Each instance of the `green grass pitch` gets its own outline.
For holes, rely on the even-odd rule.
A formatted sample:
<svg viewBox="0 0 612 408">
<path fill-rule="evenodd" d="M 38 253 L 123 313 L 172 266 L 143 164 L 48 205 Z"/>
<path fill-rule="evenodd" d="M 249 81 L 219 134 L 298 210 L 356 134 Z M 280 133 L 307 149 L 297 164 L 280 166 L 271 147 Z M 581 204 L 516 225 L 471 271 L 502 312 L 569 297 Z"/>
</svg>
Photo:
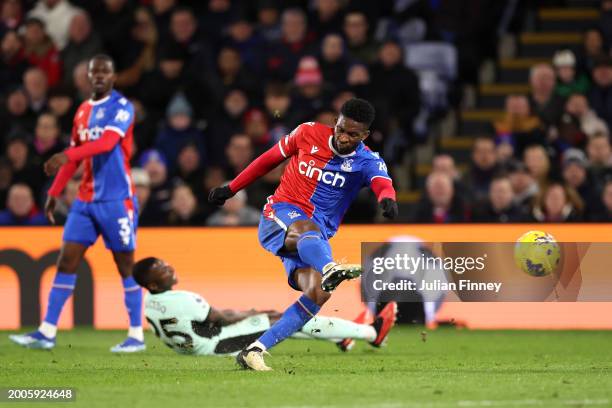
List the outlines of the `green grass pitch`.
<svg viewBox="0 0 612 408">
<path fill-rule="evenodd" d="M 151 335 L 147 334 L 148 351 L 130 355 L 112 355 L 107 348 L 122 340 L 124 332 L 79 329 L 60 333 L 58 346 L 52 351 L 26 350 L 9 343 L 6 332 L 0 332 L 0 387 L 74 387 L 77 391 L 77 401 L 70 403 L 51 403 L 52 407 L 158 407 L 171 408 L 194 407 L 281 407 L 289 408 L 374 407 L 392 408 L 409 407 L 490 407 L 523 406 L 555 407 L 612 406 L 612 332 L 536 331 L 475 331 L 446 328 L 423 333 L 421 328 L 396 328 L 391 334 L 387 347 L 377 350 L 361 342 L 349 353 L 341 354 L 333 344 L 324 341 L 288 340 L 274 349 L 267 361 L 275 371 L 262 373 L 239 371 L 231 358 L 182 356 L 175 354 Z M 18 403 L 17 407 L 50 405 L 43 403 Z"/>
</svg>

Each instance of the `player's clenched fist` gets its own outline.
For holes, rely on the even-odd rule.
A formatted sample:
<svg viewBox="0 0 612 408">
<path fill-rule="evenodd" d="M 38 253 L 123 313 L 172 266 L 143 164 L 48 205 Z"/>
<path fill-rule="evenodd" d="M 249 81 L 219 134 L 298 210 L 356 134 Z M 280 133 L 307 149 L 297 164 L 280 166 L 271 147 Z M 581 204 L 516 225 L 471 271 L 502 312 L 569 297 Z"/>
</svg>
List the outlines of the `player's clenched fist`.
<svg viewBox="0 0 612 408">
<path fill-rule="evenodd" d="M 394 219 L 397 217 L 398 213 L 398 207 L 397 202 L 390 198 L 384 198 L 380 201 L 379 205 L 383 211 L 383 216 L 386 218 L 390 219 Z"/>
<path fill-rule="evenodd" d="M 218 206 L 222 206 L 226 200 L 234 196 L 235 195 L 228 186 L 218 187 L 213 189 L 210 193 L 208 199 L 209 202 Z"/>
<path fill-rule="evenodd" d="M 68 162 L 68 157 L 64 152 L 60 152 L 55 154 L 48 160 L 44 163 L 44 170 L 47 176 L 51 176 L 55 174 L 59 169 L 63 165 Z"/>
</svg>

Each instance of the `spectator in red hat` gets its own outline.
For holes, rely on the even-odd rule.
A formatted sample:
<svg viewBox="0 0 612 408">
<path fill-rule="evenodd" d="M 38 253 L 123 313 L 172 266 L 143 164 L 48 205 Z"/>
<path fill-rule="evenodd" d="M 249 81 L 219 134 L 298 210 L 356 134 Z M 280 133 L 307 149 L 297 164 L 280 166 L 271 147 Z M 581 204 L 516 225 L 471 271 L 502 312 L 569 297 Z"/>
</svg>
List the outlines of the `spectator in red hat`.
<svg viewBox="0 0 612 408">
<path fill-rule="evenodd" d="M 244 130 L 251 140 L 256 155 L 258 156 L 271 147 L 274 143 L 269 132 L 269 126 L 268 121 L 263 111 L 257 108 L 253 108 L 246 112 L 243 119 Z"/>
<path fill-rule="evenodd" d="M 323 90 L 323 77 L 318 62 L 314 57 L 306 56 L 301 59 L 294 78 L 294 83 L 297 91 L 294 100 L 295 109 L 303 113 L 302 121 L 312 121 L 316 112 L 326 106 L 327 100 Z"/>
</svg>

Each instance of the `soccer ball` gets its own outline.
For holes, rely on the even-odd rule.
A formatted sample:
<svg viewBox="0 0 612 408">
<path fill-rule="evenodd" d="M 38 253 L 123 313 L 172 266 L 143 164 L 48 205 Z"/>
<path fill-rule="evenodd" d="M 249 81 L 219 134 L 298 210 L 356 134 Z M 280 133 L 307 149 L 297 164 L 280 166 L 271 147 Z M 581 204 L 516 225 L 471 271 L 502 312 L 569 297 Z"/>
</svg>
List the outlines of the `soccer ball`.
<svg viewBox="0 0 612 408">
<path fill-rule="evenodd" d="M 560 263 L 561 255 L 561 250 L 559 245 L 553 236 L 547 233 L 540 231 L 529 231 L 521 236 L 517 241 L 514 248 L 514 257 L 516 265 L 524 272 L 534 277 L 546 276 L 554 272 Z"/>
</svg>

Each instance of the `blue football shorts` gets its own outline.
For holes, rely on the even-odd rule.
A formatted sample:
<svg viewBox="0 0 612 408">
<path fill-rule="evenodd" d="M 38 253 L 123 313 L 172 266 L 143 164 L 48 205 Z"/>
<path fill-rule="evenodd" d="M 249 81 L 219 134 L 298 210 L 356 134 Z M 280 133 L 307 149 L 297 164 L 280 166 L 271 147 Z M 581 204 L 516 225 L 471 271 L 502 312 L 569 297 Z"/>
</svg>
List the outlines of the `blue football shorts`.
<svg viewBox="0 0 612 408">
<path fill-rule="evenodd" d="M 101 234 L 107 249 L 116 252 L 126 252 L 133 251 L 136 246 L 136 235 L 138 215 L 137 202 L 135 198 L 128 198 L 124 200 L 119 200 L 95 202 L 86 202 L 76 199 L 70 209 L 63 233 L 63 241 L 77 243 L 87 246 L 92 246 Z"/>
</svg>

